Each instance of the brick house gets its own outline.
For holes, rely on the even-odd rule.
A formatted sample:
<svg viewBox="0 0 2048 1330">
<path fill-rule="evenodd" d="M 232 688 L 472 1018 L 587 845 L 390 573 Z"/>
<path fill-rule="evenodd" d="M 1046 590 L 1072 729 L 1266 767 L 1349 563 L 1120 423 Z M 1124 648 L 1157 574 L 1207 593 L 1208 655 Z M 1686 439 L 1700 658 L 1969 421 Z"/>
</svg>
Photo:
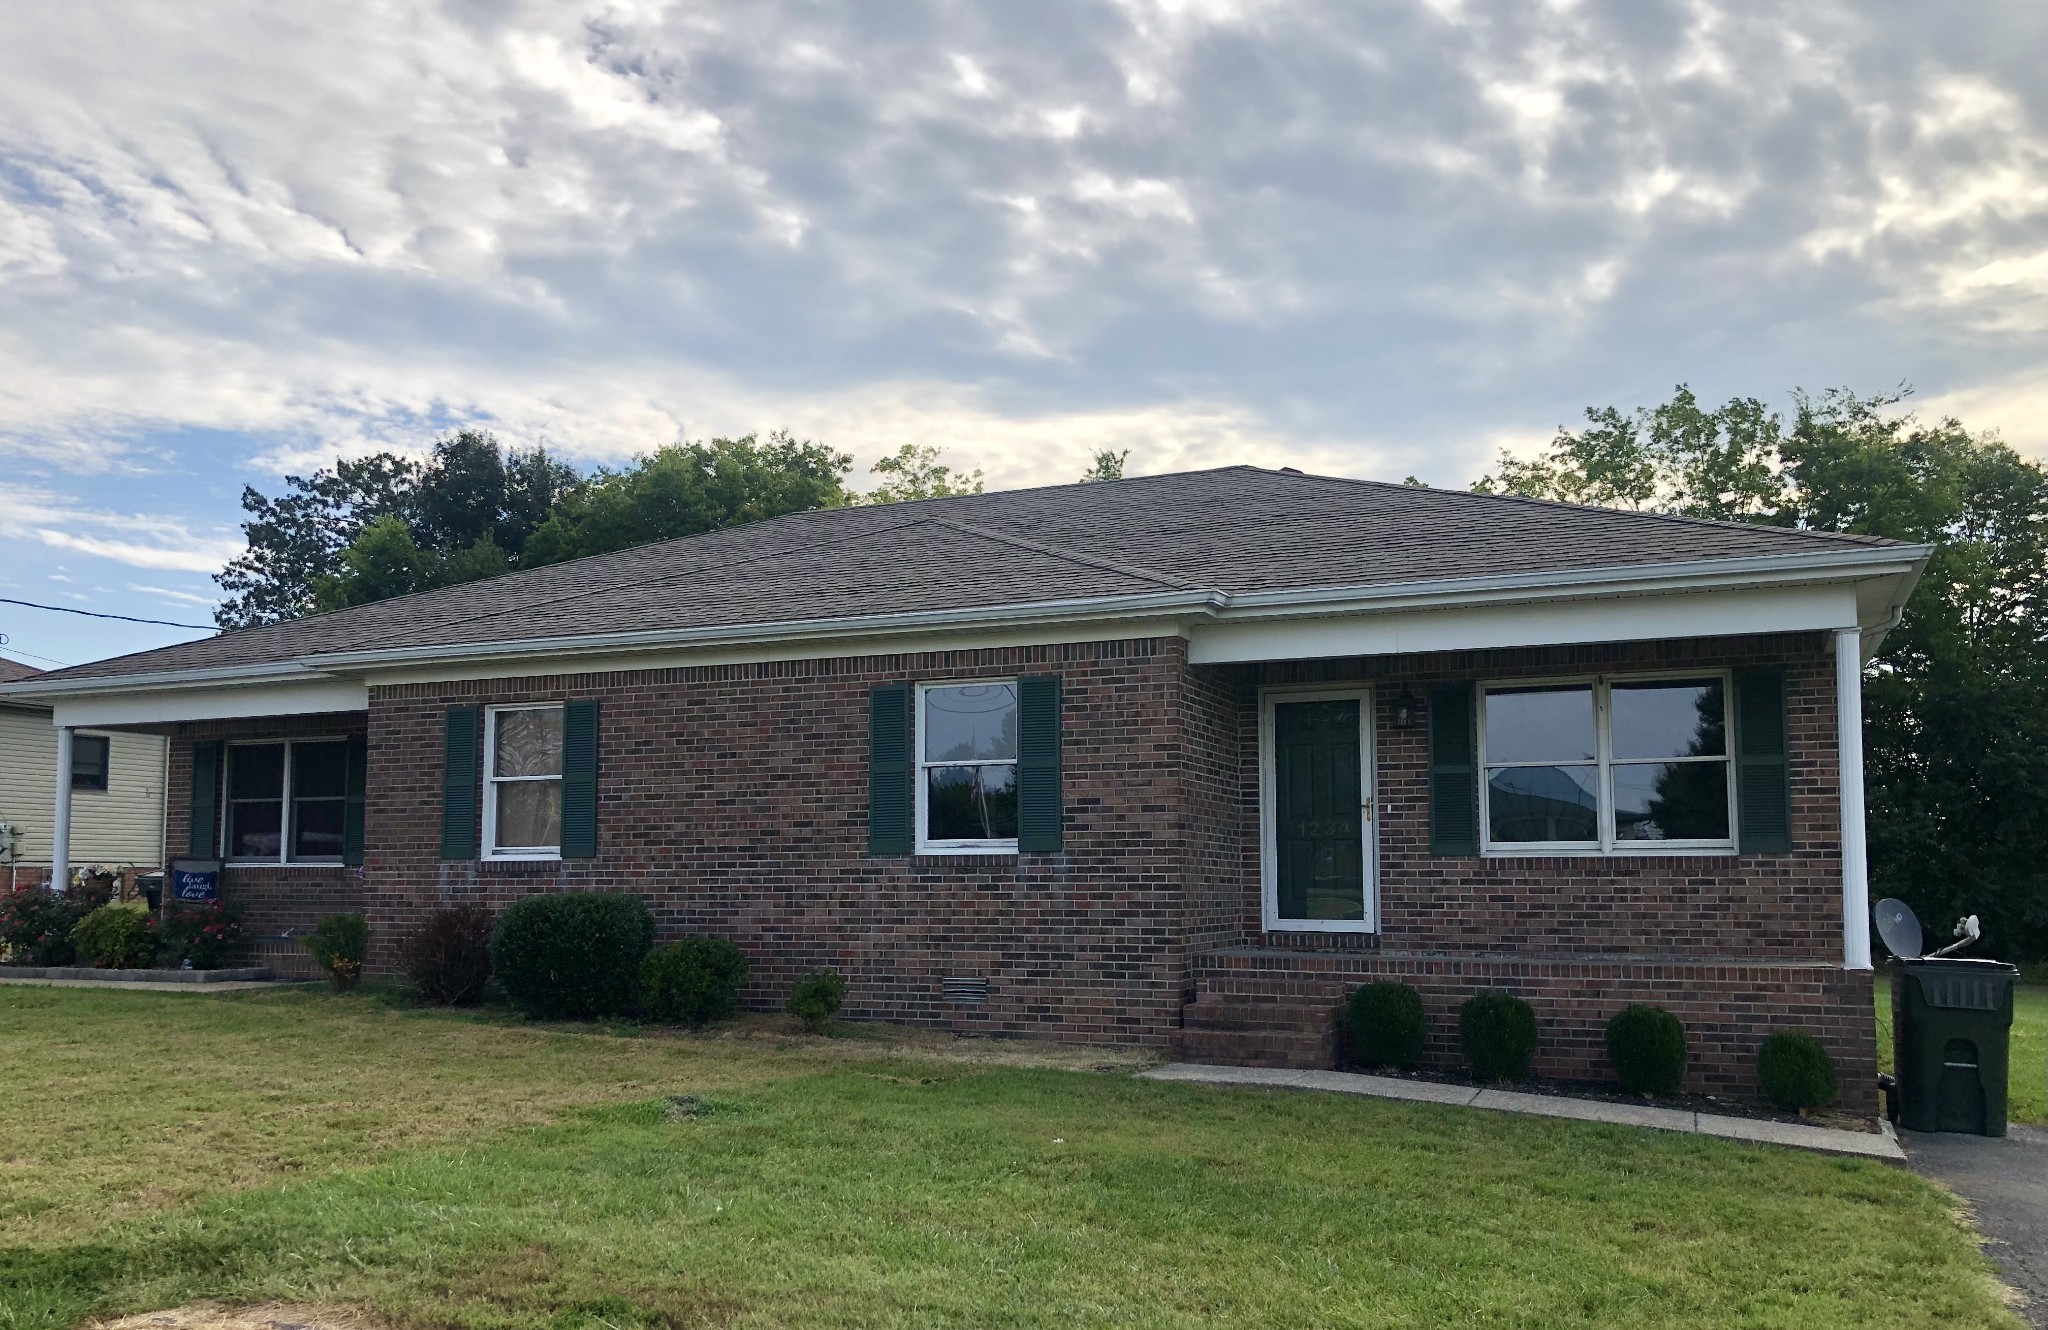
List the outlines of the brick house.
<svg viewBox="0 0 2048 1330">
<path fill-rule="evenodd" d="M 1774 1028 L 1810 1029 L 1833 1049 L 1849 1107 L 1873 1107 L 1874 1038 L 1861 801 L 1859 670 L 1904 603 L 1928 551 L 1870 538 L 1681 519 L 1240 468 L 806 513 L 56 672 L 9 688 L 55 705 L 55 724 L 168 735 L 171 851 L 225 859 L 224 885 L 284 963 L 292 934 L 343 908 L 368 912 L 379 971 L 422 913 L 449 901 L 505 902 L 534 891 L 627 890 L 648 899 L 664 932 L 730 935 L 753 958 L 752 1005 L 775 1006 L 800 972 L 829 965 L 849 978 L 848 1015 L 981 1032 L 1171 1047 L 1198 1059 L 1327 1065 L 1331 1009 L 1355 985 L 1389 975 L 1417 985 L 1434 1019 L 1433 1057 L 1454 1060 L 1456 1003 L 1489 987 L 1527 996 L 1543 1024 L 1540 1073 L 1601 1078 L 1604 1021 L 1631 1000 L 1660 1002 L 1688 1024 L 1696 1090 L 1752 1094 L 1754 1048 Z"/>
</svg>

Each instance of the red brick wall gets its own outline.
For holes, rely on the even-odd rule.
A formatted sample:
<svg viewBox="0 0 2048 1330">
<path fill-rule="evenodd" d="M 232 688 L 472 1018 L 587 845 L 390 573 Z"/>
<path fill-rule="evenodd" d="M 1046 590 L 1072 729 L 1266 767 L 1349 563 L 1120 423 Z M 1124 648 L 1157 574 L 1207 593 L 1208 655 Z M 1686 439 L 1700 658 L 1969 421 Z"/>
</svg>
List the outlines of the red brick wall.
<svg viewBox="0 0 2048 1330">
<path fill-rule="evenodd" d="M 651 901 L 663 937 L 696 931 L 731 936 L 753 961 L 749 1005 L 778 1008 L 799 973 L 827 965 L 847 975 L 849 1016 L 954 1024 L 962 1029 L 1107 1041 L 1162 1041 L 1177 1019 L 1186 967 L 1181 943 L 1183 737 L 1177 716 L 1185 644 L 1168 639 L 985 651 L 802 661 L 376 688 L 371 697 L 367 865 L 377 969 L 395 964 L 394 941 L 437 901 L 480 900 L 495 908 L 534 890 L 634 891 Z M 1006 676 L 1051 670 L 1064 676 L 1066 852 L 1009 857 L 869 858 L 866 853 L 868 688 L 881 682 Z M 445 862 L 438 858 L 443 715 L 448 704 L 536 701 L 585 696 L 601 699 L 597 858 L 536 864 Z M 941 1001 L 942 977 L 988 977 L 987 1004 L 955 1007 Z"/>
<path fill-rule="evenodd" d="M 1266 665 L 1260 671 L 1262 685 L 1376 683 L 1381 937 L 1297 934 L 1277 941 L 1303 946 L 1376 946 L 1459 951 L 1674 956 L 1841 961 L 1839 829 L 1832 657 L 1820 633 L 1421 655 Z M 1794 851 L 1788 855 L 1436 857 L 1429 854 L 1426 705 L 1418 707 L 1412 728 L 1395 728 L 1393 706 L 1404 684 L 1421 700 L 1432 682 L 1615 672 L 1723 668 L 1778 664 L 1786 668 Z M 1239 754 L 1240 854 L 1247 882 L 1258 882 L 1256 729 L 1247 725 Z M 1258 930 L 1255 892 L 1247 905 L 1246 930 Z"/>
<path fill-rule="evenodd" d="M 263 865 L 229 864 L 223 869 L 222 894 L 242 910 L 246 941 L 241 961 L 266 965 L 279 975 L 312 976 L 316 971 L 297 939 L 327 915 L 364 910 L 367 897 L 363 871 L 335 865 Z M 184 723 L 171 728 L 166 806 L 167 845 L 173 858 L 189 854 L 193 744 L 204 741 L 337 737 L 365 730 L 364 713 L 331 714 Z"/>
<path fill-rule="evenodd" d="M 1843 972 L 1834 662 L 1824 634 L 1783 635 L 1278 663 L 1256 668 L 1258 686 L 1375 684 L 1381 929 L 1378 935 L 1259 932 L 1257 687 L 1240 687 L 1236 853 L 1245 887 L 1239 930 L 1264 955 L 1218 959 L 1198 974 L 1201 991 L 1330 1004 L 1374 977 L 1399 977 L 1418 986 L 1431 1010 L 1437 1061 L 1456 1066 L 1455 1005 L 1483 988 L 1502 987 L 1532 1000 L 1545 1024 L 1542 1075 L 1605 1079 L 1604 1022 L 1630 1001 L 1655 1001 L 1688 1022 L 1694 1053 L 1694 1089 L 1753 1098 L 1755 1047 L 1775 1028 L 1805 1028 L 1827 1042 L 1842 1077 L 1845 1107 L 1873 1108 L 1875 1022 L 1870 975 Z M 1781 665 L 1787 680 L 1793 851 L 1786 855 L 1437 857 L 1429 853 L 1427 689 L 1435 681 Z M 1192 666 L 1188 696 L 1235 687 L 1240 667 Z M 1405 683 L 1419 702 L 1411 728 L 1397 728 L 1393 707 Z M 1291 950 L 1305 954 L 1298 972 L 1277 952 Z"/>
</svg>

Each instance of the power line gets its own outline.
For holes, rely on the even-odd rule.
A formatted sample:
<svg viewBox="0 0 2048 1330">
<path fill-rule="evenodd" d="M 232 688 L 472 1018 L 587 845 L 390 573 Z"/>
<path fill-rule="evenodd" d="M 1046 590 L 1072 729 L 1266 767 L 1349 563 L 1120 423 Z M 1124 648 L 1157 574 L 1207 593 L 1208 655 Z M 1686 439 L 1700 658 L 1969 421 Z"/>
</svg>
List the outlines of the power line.
<svg viewBox="0 0 2048 1330">
<path fill-rule="evenodd" d="M 216 627 L 153 619 L 43 604 L 22 600 L 0 597 L 0 603 L 95 618 L 161 626 L 167 626 L 211 632 L 219 631 Z"/>
<path fill-rule="evenodd" d="M 9 656 L 23 656 L 61 667 L 70 667 L 74 662 L 67 662 L 43 656 L 6 644 L 4 635 L 0 635 L 0 653 Z"/>
</svg>

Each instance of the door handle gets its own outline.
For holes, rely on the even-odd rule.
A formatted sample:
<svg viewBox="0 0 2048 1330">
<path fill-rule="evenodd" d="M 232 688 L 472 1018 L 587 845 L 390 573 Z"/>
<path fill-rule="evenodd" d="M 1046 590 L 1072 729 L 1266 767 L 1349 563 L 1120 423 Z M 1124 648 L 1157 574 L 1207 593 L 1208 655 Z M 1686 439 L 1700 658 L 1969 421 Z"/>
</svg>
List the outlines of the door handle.
<svg viewBox="0 0 2048 1330">
<path fill-rule="evenodd" d="M 1370 823 L 1373 819 L 1374 804 L 1372 800 L 1366 800 L 1361 805 L 1361 815 L 1364 822 Z"/>
</svg>

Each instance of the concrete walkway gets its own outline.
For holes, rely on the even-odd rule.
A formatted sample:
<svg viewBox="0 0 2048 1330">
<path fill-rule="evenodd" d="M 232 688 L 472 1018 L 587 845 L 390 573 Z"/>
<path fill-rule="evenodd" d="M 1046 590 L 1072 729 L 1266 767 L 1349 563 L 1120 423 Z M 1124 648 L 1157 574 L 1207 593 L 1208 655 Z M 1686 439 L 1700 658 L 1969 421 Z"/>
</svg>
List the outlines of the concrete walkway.
<svg viewBox="0 0 2048 1330">
<path fill-rule="evenodd" d="M 2024 1311 L 2039 1330 L 2048 1330 L 2048 1130 L 2015 1124 L 2004 1139 L 1950 1134 L 1899 1133 L 1910 1165 L 1916 1172 L 1949 1186 L 1972 1206 L 1978 1225 L 1988 1238 L 1986 1254 L 1997 1264 L 2006 1280 L 2030 1300 Z"/>
<path fill-rule="evenodd" d="M 0 976 L 0 985 L 42 986 L 93 989 L 113 989 L 170 993 L 213 994 L 240 991 L 275 989 L 307 981 L 244 980 L 185 982 L 83 979 L 58 979 L 34 977 Z"/>
<path fill-rule="evenodd" d="M 1523 1093 L 1517 1091 L 1322 1070 L 1285 1070 L 1172 1062 L 1137 1074 L 1150 1079 L 1210 1084 L 1318 1090 L 1486 1109 L 1505 1112 L 1701 1134 L 1902 1163 L 1907 1159 L 1888 1126 L 1881 1134 L 1710 1114 L 1662 1107 Z"/>
</svg>

